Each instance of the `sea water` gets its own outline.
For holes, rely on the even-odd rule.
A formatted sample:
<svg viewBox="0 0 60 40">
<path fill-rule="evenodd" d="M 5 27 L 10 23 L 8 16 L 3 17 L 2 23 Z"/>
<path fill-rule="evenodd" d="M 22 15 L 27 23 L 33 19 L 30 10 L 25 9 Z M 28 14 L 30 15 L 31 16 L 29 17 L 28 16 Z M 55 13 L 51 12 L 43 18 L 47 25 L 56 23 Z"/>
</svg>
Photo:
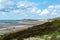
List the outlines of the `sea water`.
<svg viewBox="0 0 60 40">
<path fill-rule="evenodd" d="M 32 24 L 27 24 L 29 23 L 25 24 L 24 21 L 20 20 L 0 20 L 0 29 L 12 28 L 15 27 L 16 28 L 17 27 L 21 27 L 32 26 Z"/>
<path fill-rule="evenodd" d="M 17 23 L 21 21 L 19 20 L 0 20 L 0 29 L 3 28 L 7 28 L 5 27 L 4 26 L 14 23 Z"/>
</svg>

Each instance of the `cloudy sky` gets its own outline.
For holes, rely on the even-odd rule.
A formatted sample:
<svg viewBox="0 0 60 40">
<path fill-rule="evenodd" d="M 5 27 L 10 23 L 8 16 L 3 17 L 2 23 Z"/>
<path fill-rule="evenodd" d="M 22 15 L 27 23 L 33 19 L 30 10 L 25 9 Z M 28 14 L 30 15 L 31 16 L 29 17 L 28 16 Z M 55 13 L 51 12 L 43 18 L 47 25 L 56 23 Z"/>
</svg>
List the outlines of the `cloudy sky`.
<svg viewBox="0 0 60 40">
<path fill-rule="evenodd" d="M 0 0 L 0 20 L 6 20 L 10 19 L 8 20 L 12 19 L 10 20 L 17 19 L 46 19 L 50 18 L 59 17 L 60 15 L 60 0 Z"/>
</svg>

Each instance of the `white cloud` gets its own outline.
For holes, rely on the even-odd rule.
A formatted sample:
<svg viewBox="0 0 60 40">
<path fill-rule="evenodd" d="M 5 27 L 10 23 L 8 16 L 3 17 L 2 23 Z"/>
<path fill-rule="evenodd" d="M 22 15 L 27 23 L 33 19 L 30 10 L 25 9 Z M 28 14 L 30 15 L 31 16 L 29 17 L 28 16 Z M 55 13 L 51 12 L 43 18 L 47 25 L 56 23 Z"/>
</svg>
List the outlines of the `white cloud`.
<svg viewBox="0 0 60 40">
<path fill-rule="evenodd" d="M 3 10 L 7 10 L 7 7 L 9 9 L 13 9 L 15 4 L 12 0 L 1 0 L 0 3 L 0 10 L 5 9 Z"/>
<path fill-rule="evenodd" d="M 56 15 L 56 11 L 58 11 L 56 9 L 52 11 L 51 15 Z"/>
<path fill-rule="evenodd" d="M 33 6 L 33 3 L 26 1 L 21 1 L 17 3 L 17 6 L 18 8 L 23 7 L 29 7 Z"/>
<path fill-rule="evenodd" d="M 60 8 L 60 5 L 51 5 L 49 6 L 47 7 L 49 8 Z"/>
<path fill-rule="evenodd" d="M 36 12 L 36 8 L 33 8 L 29 11 L 33 12 Z"/>
<path fill-rule="evenodd" d="M 51 6 L 48 6 L 48 10 L 49 10 L 51 15 L 59 15 L 60 13 L 60 5 L 55 5 Z"/>
<path fill-rule="evenodd" d="M 21 7 L 25 6 L 25 3 L 23 2 L 18 2 L 17 5 L 18 8 Z"/>
<path fill-rule="evenodd" d="M 50 12 L 46 9 L 45 9 L 39 14 L 42 15 L 46 15 Z"/>
<path fill-rule="evenodd" d="M 60 5 L 50 5 L 50 6 L 48 6 L 48 8 L 42 10 L 38 8 L 38 7 L 35 5 L 35 3 L 32 3 L 28 1 L 20 1 L 16 3 L 11 0 L 0 0 L 0 10 L 2 10 L 0 11 L 0 14 L 2 14 L 2 15 L 12 15 L 12 16 L 20 16 L 20 15 L 23 15 L 27 17 L 29 16 L 30 17 L 31 15 L 34 16 L 34 15 L 37 15 L 37 16 L 42 16 L 42 17 L 46 15 L 50 15 L 50 16 L 57 15 L 58 16 L 60 14 Z M 2 12 L 1 11 L 2 11 Z M 30 15 L 30 16 L 29 15 Z"/>
<path fill-rule="evenodd" d="M 36 13 L 40 14 L 41 12 L 41 10 L 39 8 Z"/>
<path fill-rule="evenodd" d="M 60 8 L 60 5 L 55 5 L 55 8 Z"/>
<path fill-rule="evenodd" d="M 52 5 L 50 6 L 47 7 L 49 8 L 54 8 L 54 6 Z"/>
<path fill-rule="evenodd" d="M 4 7 L 1 3 L 0 5 L 0 9 L 3 9 Z"/>
<path fill-rule="evenodd" d="M 13 13 L 14 15 L 19 15 L 19 14 L 27 15 L 28 12 L 29 14 L 34 14 L 34 15 L 37 14 L 37 15 L 40 15 L 40 13 L 43 15 L 46 10 L 41 13 L 41 10 L 37 8 L 35 4 L 28 1 L 20 1 L 20 2 L 17 2 L 17 4 L 16 4 L 17 6 L 14 6 L 15 4 L 12 0 L 4 0 L 4 1 L 2 0 L 2 2 L 0 4 L 1 4 L 1 7 L 0 8 L 5 10 L 4 11 L 8 11 L 8 13 Z M 16 7 L 18 7 L 16 8 Z M 5 9 L 4 8 L 5 8 Z M 15 8 L 16 8 L 16 9 Z M 18 9 L 17 9 L 18 8 Z M 13 10 L 14 9 L 14 10 Z"/>
</svg>

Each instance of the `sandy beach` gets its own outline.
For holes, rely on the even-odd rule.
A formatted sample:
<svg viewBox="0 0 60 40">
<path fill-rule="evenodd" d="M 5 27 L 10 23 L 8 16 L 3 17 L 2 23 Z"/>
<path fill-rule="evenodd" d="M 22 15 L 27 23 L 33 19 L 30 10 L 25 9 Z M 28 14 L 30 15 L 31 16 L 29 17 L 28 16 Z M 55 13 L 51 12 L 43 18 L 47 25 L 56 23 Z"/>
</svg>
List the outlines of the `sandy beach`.
<svg viewBox="0 0 60 40">
<path fill-rule="evenodd" d="M 0 26 L 2 26 L 2 28 L 0 30 L 0 34 L 6 34 L 7 33 L 19 31 L 27 29 L 36 25 L 40 25 L 48 21 L 22 21 L 24 22 L 14 23 L 13 23 L 1 25 Z"/>
</svg>

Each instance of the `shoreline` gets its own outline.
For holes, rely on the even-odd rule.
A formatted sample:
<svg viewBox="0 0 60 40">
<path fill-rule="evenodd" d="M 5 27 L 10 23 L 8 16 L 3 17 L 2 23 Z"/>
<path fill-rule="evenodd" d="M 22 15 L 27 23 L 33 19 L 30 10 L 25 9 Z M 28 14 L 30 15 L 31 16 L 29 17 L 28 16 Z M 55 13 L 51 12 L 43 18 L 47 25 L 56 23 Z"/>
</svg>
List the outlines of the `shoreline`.
<svg viewBox="0 0 60 40">
<path fill-rule="evenodd" d="M 10 24 L 4 24 L 4 25 L 2 25 L 3 28 L 2 29 L 0 29 L 0 36 L 1 34 L 11 33 L 11 32 L 21 31 L 21 30 L 24 30 L 29 28 L 35 26 L 35 25 L 40 25 L 43 24 L 49 21 L 33 21 L 32 23 L 31 21 L 26 21 L 21 23 L 10 23 Z M 20 24 L 23 24 L 23 25 L 20 25 Z M 1 26 L 1 25 L 0 26 Z"/>
</svg>

